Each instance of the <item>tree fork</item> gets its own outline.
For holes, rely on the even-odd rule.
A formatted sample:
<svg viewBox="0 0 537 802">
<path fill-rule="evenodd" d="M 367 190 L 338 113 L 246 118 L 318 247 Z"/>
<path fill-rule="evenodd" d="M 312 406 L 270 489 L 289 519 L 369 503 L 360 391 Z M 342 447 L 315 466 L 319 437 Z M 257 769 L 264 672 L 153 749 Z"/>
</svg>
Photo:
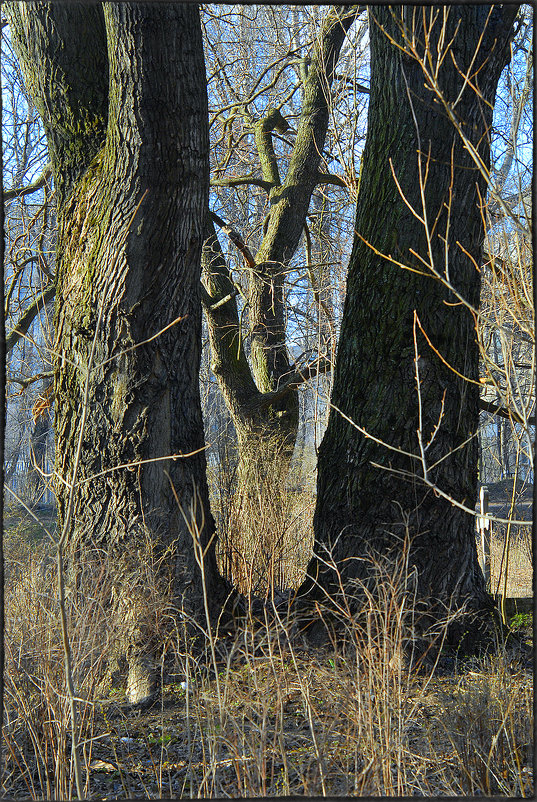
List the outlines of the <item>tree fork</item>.
<svg viewBox="0 0 537 802">
<path fill-rule="evenodd" d="M 242 342 L 243 335 L 235 301 L 214 307 L 218 300 L 231 294 L 233 284 L 213 230 L 205 264 L 212 265 L 204 281 L 214 304 L 206 304 L 210 341 L 218 382 L 234 421 L 240 439 L 248 453 L 255 452 L 256 439 L 264 436 L 278 439 L 283 447 L 276 450 L 290 462 L 298 429 L 298 385 L 315 371 L 308 367 L 299 381 L 295 365 L 291 364 L 286 346 L 283 291 L 286 266 L 299 245 L 312 193 L 317 183 L 333 179 L 318 171 L 328 124 L 329 91 L 334 70 L 345 35 L 361 9 L 357 6 L 345 7 L 338 6 L 327 12 L 321 36 L 315 47 L 305 83 L 303 107 L 287 175 L 281 183 L 272 143 L 272 130 L 284 130 L 287 124 L 279 110 L 271 108 L 255 126 L 255 136 L 263 174 L 262 185 L 268 191 L 271 210 L 263 230 L 263 241 L 255 257 L 245 249 L 243 241 L 230 230 L 226 232 L 243 254 L 250 271 L 248 295 L 248 317 L 250 326 L 252 366 L 247 363 Z M 218 183 L 235 183 L 235 179 L 219 179 Z"/>
</svg>

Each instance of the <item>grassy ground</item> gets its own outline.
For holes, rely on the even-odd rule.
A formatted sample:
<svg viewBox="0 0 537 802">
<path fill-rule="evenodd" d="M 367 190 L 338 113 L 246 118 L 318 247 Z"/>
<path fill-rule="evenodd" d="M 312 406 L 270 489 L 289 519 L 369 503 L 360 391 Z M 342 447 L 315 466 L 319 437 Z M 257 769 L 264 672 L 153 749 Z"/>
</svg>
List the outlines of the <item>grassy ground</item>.
<svg viewBox="0 0 537 802">
<path fill-rule="evenodd" d="M 500 532 L 494 533 L 491 542 L 491 589 L 493 593 L 503 593 L 505 571 L 507 563 L 507 597 L 531 597 L 533 593 L 533 549 L 531 528 L 529 528 L 514 532 L 509 545 L 508 558 L 505 548 L 505 537 Z"/>
<path fill-rule="evenodd" d="M 251 656 L 220 670 L 220 689 L 224 702 L 220 705 L 214 679 L 199 680 L 185 689 L 178 683 L 166 685 L 159 707 L 135 717 L 108 701 L 94 716 L 94 735 L 100 735 L 87 759 L 91 788 L 102 799 L 118 796 L 196 796 L 382 795 L 531 795 L 531 675 L 499 658 L 462 666 L 448 676 L 432 678 L 395 676 L 386 688 L 376 665 L 351 666 L 331 654 L 282 653 Z"/>
<path fill-rule="evenodd" d="M 111 621 L 104 602 L 106 579 L 101 576 L 93 591 L 69 604 L 75 680 L 79 697 L 79 739 L 85 794 L 95 799 L 254 796 L 417 796 L 488 795 L 531 797 L 533 793 L 533 675 L 527 656 L 519 647 L 500 644 L 491 657 L 446 661 L 422 670 L 410 670 L 402 652 L 407 612 L 394 586 L 381 609 L 370 607 L 366 627 L 350 618 L 344 635 L 328 649 L 308 649 L 284 619 L 248 626 L 221 650 L 217 665 L 202 664 L 180 631 L 170 631 L 162 668 L 162 694 L 153 708 L 136 712 L 125 705 L 120 680 L 105 674 L 110 634 L 118 622 Z M 27 520 L 7 528 L 6 551 L 9 582 L 6 588 L 6 715 L 2 794 L 10 799 L 75 798 L 72 773 L 69 709 L 66 701 L 54 562 L 47 542 L 33 535 L 32 525 Z M 528 644 L 532 639 L 532 617 L 517 616 L 513 623 Z"/>
<path fill-rule="evenodd" d="M 45 528 L 52 534 L 56 533 L 57 523 L 56 512 L 54 508 L 48 506 L 36 507 L 32 510 L 33 516 L 30 513 L 23 511 L 21 516 L 20 507 L 7 507 L 4 519 L 4 528 L 9 549 L 13 550 L 14 541 L 18 540 L 22 543 L 36 544 L 42 541 L 45 534 Z"/>
</svg>

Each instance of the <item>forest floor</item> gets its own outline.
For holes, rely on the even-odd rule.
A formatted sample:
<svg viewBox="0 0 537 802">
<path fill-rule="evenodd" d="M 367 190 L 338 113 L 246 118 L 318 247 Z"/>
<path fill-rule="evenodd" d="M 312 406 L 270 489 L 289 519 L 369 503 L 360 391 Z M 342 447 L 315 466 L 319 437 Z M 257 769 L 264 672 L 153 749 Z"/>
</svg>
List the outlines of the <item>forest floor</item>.
<svg viewBox="0 0 537 802">
<path fill-rule="evenodd" d="M 514 536 L 509 548 L 509 561 L 507 573 L 507 587 L 506 597 L 511 598 L 531 598 L 533 594 L 533 580 L 532 535 L 530 527 Z M 506 556 L 504 550 L 504 537 L 493 536 L 491 543 L 491 589 L 494 594 L 503 593 L 503 582 L 505 571 Z"/>
<path fill-rule="evenodd" d="M 187 686 L 183 674 L 167 679 L 158 700 L 150 710 L 135 711 L 124 705 L 121 690 L 113 690 L 100 702 L 79 705 L 84 722 L 82 750 L 86 794 L 100 800 L 135 798 L 325 796 L 533 796 L 533 675 L 529 662 L 505 655 L 464 661 L 434 675 L 412 674 L 398 668 L 388 671 L 380 659 L 375 665 L 366 662 L 358 669 L 330 651 L 265 651 L 242 656 L 219 670 L 219 676 L 201 676 Z M 23 761 L 21 741 L 8 729 L 9 752 L 2 782 L 7 798 L 68 798 L 53 791 L 58 779 L 51 759 L 47 778 L 28 747 Z M 69 736 L 63 742 L 65 773 L 69 774 Z M 18 753 L 19 770 L 12 759 Z"/>
<path fill-rule="evenodd" d="M 533 596 L 533 558 L 532 535 L 533 497 L 534 485 L 518 480 L 516 489 L 512 516 L 515 520 L 528 521 L 528 526 L 511 526 L 509 540 L 507 582 L 506 597 L 511 598 L 529 598 Z M 503 582 L 507 555 L 505 548 L 507 526 L 503 524 L 493 524 L 491 543 L 491 589 L 494 594 L 503 593 Z M 513 479 L 507 479 L 488 485 L 489 495 L 489 511 L 491 515 L 501 518 L 509 518 L 512 500 Z"/>
<path fill-rule="evenodd" d="M 107 642 L 108 615 L 95 604 L 70 613 L 81 622 L 72 631 L 73 660 L 78 697 L 80 753 L 85 796 L 98 800 L 135 798 L 325 796 L 533 796 L 533 615 L 519 613 L 510 620 L 519 637 L 483 658 L 442 659 L 435 668 L 411 670 L 401 655 L 401 610 L 394 595 L 393 610 L 371 610 L 378 634 L 349 629 L 346 637 L 360 646 L 344 651 L 339 640 L 329 648 L 312 649 L 285 636 L 285 627 L 245 628 L 211 669 L 200 669 L 195 656 L 178 643 L 169 645 L 174 658 L 163 672 L 161 692 L 152 707 L 138 711 L 126 705 L 120 680 L 102 684 L 102 658 Z M 6 647 L 4 755 L 0 794 L 11 799 L 76 798 L 72 771 L 69 708 L 66 698 L 54 566 L 40 540 L 39 525 L 13 517 L 6 520 Z M 514 538 L 510 546 L 511 589 L 526 593 L 532 584 L 531 540 L 528 530 Z M 501 561 L 501 540 L 492 538 L 493 583 Z M 40 510 L 37 515 L 52 530 L 54 519 L 51 510 Z"/>
<path fill-rule="evenodd" d="M 533 680 L 529 667 L 513 661 L 500 668 L 491 661 L 476 661 L 434 678 L 403 677 L 401 689 L 380 690 L 379 682 L 369 682 L 359 691 L 346 672 L 333 670 L 331 653 L 296 654 L 293 662 L 287 657 L 258 656 L 254 670 L 246 661 L 220 676 L 226 698 L 224 715 L 220 715 L 214 679 L 188 692 L 178 682 L 165 685 L 161 699 L 151 711 L 133 713 L 109 700 L 96 716 L 95 744 L 89 765 L 93 792 L 99 799 L 166 794 L 172 797 L 391 795 L 532 795 L 533 751 L 529 709 Z M 500 719 L 507 713 L 510 724 L 503 731 Z M 513 699 L 506 705 L 507 686 Z"/>
</svg>

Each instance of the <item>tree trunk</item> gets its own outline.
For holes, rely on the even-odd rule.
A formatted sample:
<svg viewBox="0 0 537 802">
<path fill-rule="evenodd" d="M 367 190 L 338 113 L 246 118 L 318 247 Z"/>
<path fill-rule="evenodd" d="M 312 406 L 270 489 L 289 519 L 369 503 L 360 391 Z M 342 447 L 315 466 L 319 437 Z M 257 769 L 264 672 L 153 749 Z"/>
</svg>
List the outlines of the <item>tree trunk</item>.
<svg viewBox="0 0 537 802">
<path fill-rule="evenodd" d="M 28 476 L 28 489 L 27 487 L 28 498 L 31 504 L 35 504 L 40 502 L 44 495 L 46 487 L 46 483 L 43 475 L 46 469 L 47 440 L 51 425 L 49 412 L 46 408 L 44 412 L 35 419 L 32 431 L 30 437 L 30 468 Z M 44 387 L 44 393 L 46 393 L 48 388 Z"/>
<path fill-rule="evenodd" d="M 340 579 L 357 610 L 360 596 L 355 580 L 375 582 L 375 564 L 407 560 L 408 590 L 416 596 L 421 631 L 467 605 L 468 614 L 454 619 L 448 630 L 448 640 L 466 647 L 477 642 L 480 624 L 489 631 L 491 605 L 476 554 L 474 518 L 456 504 L 473 509 L 477 495 L 477 433 L 479 410 L 479 358 L 473 309 L 479 306 L 481 252 L 483 239 L 482 206 L 487 184 L 448 116 L 452 112 L 488 170 L 493 103 L 499 75 L 508 58 L 508 43 L 516 8 L 476 5 L 439 7 L 370 7 L 371 85 L 368 131 L 362 165 L 354 247 L 351 256 L 329 424 L 320 449 L 315 523 L 316 549 L 298 605 L 310 611 L 313 600 L 337 594 Z M 434 94 L 424 72 L 429 66 L 423 43 L 427 34 L 432 65 L 439 65 L 438 82 L 447 106 Z M 423 208 L 418 167 L 419 153 L 424 177 Z M 431 483 L 455 502 L 436 494 Z M 330 550 L 334 564 L 328 564 L 326 549 Z M 466 72 L 472 79 L 464 86 Z"/>
<path fill-rule="evenodd" d="M 208 121 L 202 41 L 197 6 L 185 4 L 108 3 L 101 5 L 20 4 L 14 16 L 20 56 L 31 87 L 41 87 L 50 101 L 41 108 L 59 190 L 55 351 L 58 355 L 55 383 L 56 472 L 60 526 L 64 525 L 69 499 L 69 485 L 76 469 L 74 504 L 68 540 L 72 571 L 92 556 L 105 555 L 114 576 L 117 613 L 128 624 L 129 700 L 140 703 L 151 696 L 160 633 L 153 632 L 150 608 L 163 588 L 191 619 L 204 624 L 204 596 L 213 613 L 223 604 L 226 589 L 216 570 L 212 520 L 209 509 L 198 376 L 201 341 L 200 273 L 204 215 L 208 202 Z M 153 589 L 140 568 L 149 558 L 156 565 Z M 68 130 L 72 109 L 64 99 L 79 91 L 73 106 L 81 118 Z M 84 63 L 84 54 L 90 52 L 102 69 Z M 204 578 L 199 567 L 199 549 L 204 553 Z M 84 101 L 95 113 L 85 114 Z M 83 411 L 88 414 L 81 432 Z"/>
<path fill-rule="evenodd" d="M 225 533 L 225 554 L 222 561 L 227 567 L 227 575 L 242 593 L 263 595 L 268 589 L 268 555 L 273 553 L 271 540 L 273 519 L 282 513 L 279 495 L 289 467 L 296 437 L 298 417 L 294 408 L 297 403 L 297 385 L 275 397 L 275 404 L 270 403 L 275 394 L 259 392 L 246 356 L 233 284 L 212 222 L 208 218 L 203 255 L 203 279 L 207 293 L 206 308 L 211 351 L 211 369 L 216 377 L 232 419 L 237 437 L 238 457 L 236 475 L 237 494 L 235 500 L 232 530 Z"/>
<path fill-rule="evenodd" d="M 251 339 L 251 367 L 247 359 L 236 301 L 234 285 L 212 223 L 208 220 L 204 260 L 203 280 L 208 294 L 205 304 L 212 355 L 212 367 L 229 409 L 237 432 L 239 451 L 238 477 L 242 516 L 253 525 L 254 533 L 259 534 L 261 518 L 268 512 L 280 519 L 282 491 L 291 463 L 298 431 L 299 415 L 298 387 L 317 370 L 298 374 L 290 360 L 286 343 L 284 281 L 288 266 L 300 242 L 313 190 L 321 180 L 319 169 L 329 118 L 329 94 L 334 71 L 345 36 L 356 18 L 358 7 L 337 6 L 327 14 L 322 34 L 315 47 L 305 86 L 303 106 L 290 165 L 284 181 L 280 177 L 272 140 L 273 130 L 285 131 L 289 126 L 278 110 L 269 108 L 253 129 L 265 188 L 268 193 L 270 209 L 259 251 L 254 256 L 241 244 L 250 275 L 248 294 L 248 322 Z M 216 220 L 233 241 L 238 242 L 238 235 L 221 221 Z"/>
</svg>

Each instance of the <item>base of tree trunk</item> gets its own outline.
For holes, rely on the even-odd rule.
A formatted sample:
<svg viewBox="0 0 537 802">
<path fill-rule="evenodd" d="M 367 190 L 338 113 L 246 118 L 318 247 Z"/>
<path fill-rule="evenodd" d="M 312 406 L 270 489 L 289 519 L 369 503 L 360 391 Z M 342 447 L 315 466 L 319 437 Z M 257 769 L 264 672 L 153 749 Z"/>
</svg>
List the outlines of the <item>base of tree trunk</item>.
<svg viewBox="0 0 537 802">
<path fill-rule="evenodd" d="M 483 654 L 496 648 L 504 635 L 500 616 L 491 596 L 487 596 L 465 606 L 461 604 L 447 611 L 444 604 L 422 601 L 401 616 L 401 609 L 394 605 L 389 613 L 391 599 L 387 599 L 385 593 L 375 594 L 368 590 L 352 594 L 342 594 L 331 599 L 313 601 L 306 596 L 296 598 L 294 606 L 295 630 L 308 647 L 319 648 L 359 641 L 368 633 L 369 639 L 378 640 L 386 639 L 395 622 L 389 618 L 399 618 L 396 633 L 392 633 L 392 640 L 400 639 L 408 666 L 415 667 L 423 663 L 428 666 L 434 664 L 440 655 L 463 657 Z"/>
<path fill-rule="evenodd" d="M 130 662 L 125 695 L 127 700 L 130 705 L 138 707 L 145 707 L 150 705 L 155 699 L 158 692 L 158 672 L 155 667 L 150 661 L 144 661 L 142 657 Z"/>
<path fill-rule="evenodd" d="M 354 539 L 345 559 L 338 558 L 337 543 L 333 553 L 327 550 L 311 559 L 306 580 L 299 589 L 293 605 L 299 630 L 311 645 L 340 643 L 342 639 L 358 642 L 364 638 L 396 641 L 402 644 L 414 662 L 442 652 L 460 655 L 481 653 L 495 646 L 501 636 L 501 622 L 493 598 L 487 593 L 483 576 L 478 566 L 473 529 L 461 525 L 452 532 L 452 540 L 458 550 L 453 554 L 448 550 L 437 565 L 429 555 L 441 556 L 442 539 L 428 542 L 425 535 L 413 537 L 392 527 L 383 540 L 381 531 L 376 530 L 376 547 L 372 546 L 373 537 L 364 538 L 359 549 L 358 540 Z"/>
</svg>

